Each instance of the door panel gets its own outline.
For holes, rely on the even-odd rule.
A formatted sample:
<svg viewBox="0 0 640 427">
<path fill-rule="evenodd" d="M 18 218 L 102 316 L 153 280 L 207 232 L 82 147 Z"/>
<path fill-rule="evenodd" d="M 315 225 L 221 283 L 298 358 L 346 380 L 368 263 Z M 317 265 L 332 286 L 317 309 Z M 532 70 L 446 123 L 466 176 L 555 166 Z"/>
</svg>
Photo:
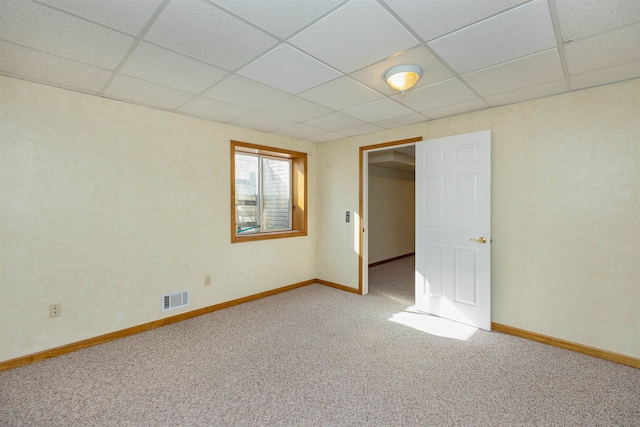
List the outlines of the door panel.
<svg viewBox="0 0 640 427">
<path fill-rule="evenodd" d="M 455 257 L 454 262 L 454 301 L 474 307 L 478 307 L 478 293 L 477 289 L 478 285 L 477 276 L 477 250 L 468 248 L 454 248 Z"/>
<path fill-rule="evenodd" d="M 477 180 L 478 178 L 476 174 L 469 174 L 465 175 L 459 175 L 454 177 L 454 191 L 455 205 L 454 209 L 455 217 L 455 227 L 458 229 L 470 229 L 475 230 L 477 227 L 477 201 L 476 197 L 477 193 Z"/>
<path fill-rule="evenodd" d="M 425 214 L 425 221 L 424 225 L 428 227 L 444 227 L 444 180 L 440 177 L 425 177 L 425 190 L 423 195 Z"/>
<path fill-rule="evenodd" d="M 491 322 L 490 313 L 490 287 L 491 185 L 491 137 L 490 130 L 416 143 L 416 307 L 426 312 L 489 330 Z"/>
<path fill-rule="evenodd" d="M 425 265 L 426 277 L 431 286 L 426 290 L 431 297 L 443 297 L 444 295 L 442 285 L 443 281 L 444 263 L 444 247 L 441 245 L 425 245 L 425 254 L 426 252 Z"/>
</svg>

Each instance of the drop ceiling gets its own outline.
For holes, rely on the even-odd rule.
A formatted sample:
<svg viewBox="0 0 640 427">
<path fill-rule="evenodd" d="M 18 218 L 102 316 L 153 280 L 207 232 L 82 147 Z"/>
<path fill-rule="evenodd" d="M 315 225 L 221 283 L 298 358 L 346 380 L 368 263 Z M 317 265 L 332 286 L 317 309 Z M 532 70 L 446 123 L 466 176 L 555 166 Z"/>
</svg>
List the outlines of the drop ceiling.
<svg viewBox="0 0 640 427">
<path fill-rule="evenodd" d="M 323 142 L 623 80 L 640 77 L 640 0 L 627 0 L 267 0 L 0 0 L 0 74 L 255 130 L 313 142 Z M 382 76 L 392 65 L 417 64 L 425 71 L 417 86 L 402 95 L 385 84 Z"/>
</svg>

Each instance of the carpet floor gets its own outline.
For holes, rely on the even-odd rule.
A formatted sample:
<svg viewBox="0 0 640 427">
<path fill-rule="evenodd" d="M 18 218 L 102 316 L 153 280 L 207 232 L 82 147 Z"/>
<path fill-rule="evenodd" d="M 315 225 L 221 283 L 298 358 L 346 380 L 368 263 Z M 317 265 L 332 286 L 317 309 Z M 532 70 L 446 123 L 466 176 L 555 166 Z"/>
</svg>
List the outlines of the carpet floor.
<svg viewBox="0 0 640 427">
<path fill-rule="evenodd" d="M 413 257 L 370 268 L 370 294 L 361 296 L 318 285 L 312 285 L 23 367 L 0 373 L 0 425 L 5 426 L 615 426 L 640 426 L 640 370 L 504 334 L 483 331 L 413 312 Z"/>
</svg>

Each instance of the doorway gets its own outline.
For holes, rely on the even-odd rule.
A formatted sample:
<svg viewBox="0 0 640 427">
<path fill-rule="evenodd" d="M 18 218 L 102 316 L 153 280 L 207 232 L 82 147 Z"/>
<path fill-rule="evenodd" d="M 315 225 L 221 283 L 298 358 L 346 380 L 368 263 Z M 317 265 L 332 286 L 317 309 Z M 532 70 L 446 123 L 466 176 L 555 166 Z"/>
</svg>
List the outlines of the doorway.
<svg viewBox="0 0 640 427">
<path fill-rule="evenodd" d="M 384 212 L 377 212 L 379 218 L 371 217 L 369 206 L 372 202 L 379 207 L 384 205 L 384 200 L 369 200 L 370 174 L 370 169 L 374 169 L 378 176 L 373 183 L 377 182 L 385 186 L 386 191 L 406 191 L 401 184 L 395 183 L 398 179 L 406 179 L 414 174 L 414 148 L 416 142 L 422 141 L 422 137 L 408 139 L 361 147 L 360 152 L 360 200 L 361 224 L 360 245 L 359 288 L 361 294 L 367 294 L 369 290 L 369 265 L 414 253 L 413 243 L 414 239 L 413 232 L 415 226 L 414 215 L 405 215 L 414 223 L 408 224 L 391 224 L 387 223 L 381 227 L 388 219 L 398 218 L 401 210 L 409 208 L 407 204 L 400 206 L 388 206 L 384 208 Z M 384 241 L 385 233 L 399 233 L 392 241 Z M 411 193 L 409 203 L 414 204 L 415 198 Z M 376 245 L 377 249 L 370 252 L 370 245 Z M 375 232 L 369 230 L 370 226 L 376 227 Z M 405 239 L 410 239 L 411 243 L 407 243 Z M 412 236 L 406 236 L 409 231 Z"/>
<path fill-rule="evenodd" d="M 421 227 L 415 230 L 415 301 L 417 310 L 488 330 L 491 330 L 491 222 L 491 130 L 486 130 L 420 142 L 422 138 L 405 140 L 360 148 L 360 209 L 361 215 L 359 287 L 362 294 L 369 293 L 369 241 L 374 239 L 368 229 L 372 228 L 369 194 L 369 168 L 373 159 L 394 160 L 386 154 L 377 153 L 392 147 L 415 144 L 416 155 L 415 172 L 416 216 L 413 220 L 415 228 L 417 220 Z"/>
</svg>

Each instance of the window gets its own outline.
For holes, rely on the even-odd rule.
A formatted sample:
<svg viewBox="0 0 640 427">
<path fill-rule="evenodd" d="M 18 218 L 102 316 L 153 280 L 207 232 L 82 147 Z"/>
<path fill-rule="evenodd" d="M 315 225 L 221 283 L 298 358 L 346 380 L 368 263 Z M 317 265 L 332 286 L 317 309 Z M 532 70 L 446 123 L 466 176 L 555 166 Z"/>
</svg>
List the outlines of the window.
<svg viewBox="0 0 640 427">
<path fill-rule="evenodd" d="M 306 153 L 302 153 L 235 141 L 231 141 L 231 205 L 232 209 L 231 242 L 238 242 L 298 236 L 306 235 L 307 212 L 306 183 Z"/>
</svg>

